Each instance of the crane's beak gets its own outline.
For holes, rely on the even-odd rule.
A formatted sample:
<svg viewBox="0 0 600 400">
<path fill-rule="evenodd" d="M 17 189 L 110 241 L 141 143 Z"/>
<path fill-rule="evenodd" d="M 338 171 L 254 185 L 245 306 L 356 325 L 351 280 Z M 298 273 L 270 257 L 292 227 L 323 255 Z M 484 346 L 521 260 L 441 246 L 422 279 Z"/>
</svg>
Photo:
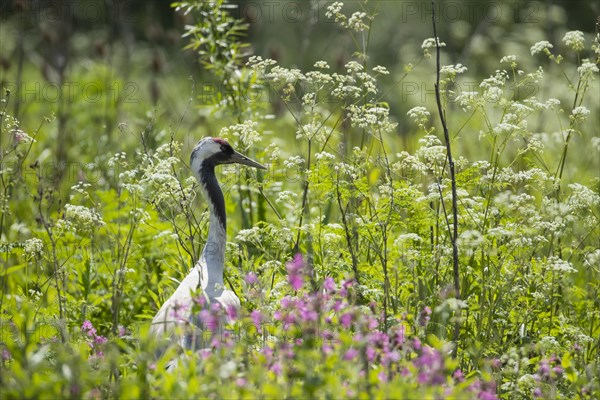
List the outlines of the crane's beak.
<svg viewBox="0 0 600 400">
<path fill-rule="evenodd" d="M 266 167 L 259 163 L 247 157 L 236 151 L 234 151 L 234 153 L 230 158 L 227 163 L 237 163 L 253 167 L 259 169 L 266 169 Z"/>
</svg>

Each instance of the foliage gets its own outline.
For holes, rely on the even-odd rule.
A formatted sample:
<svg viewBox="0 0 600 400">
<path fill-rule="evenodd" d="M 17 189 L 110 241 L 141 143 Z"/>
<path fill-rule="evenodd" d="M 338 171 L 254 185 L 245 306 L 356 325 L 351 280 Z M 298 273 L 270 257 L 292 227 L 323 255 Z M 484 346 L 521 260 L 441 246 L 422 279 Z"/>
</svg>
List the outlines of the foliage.
<svg viewBox="0 0 600 400">
<path fill-rule="evenodd" d="M 227 88 L 202 105 L 235 148 L 270 166 L 265 174 L 226 166 L 219 172 L 230 216 L 226 271 L 227 282 L 242 300 L 242 311 L 229 326 L 217 326 L 224 311 L 198 302 L 195 311 L 201 321 L 204 348 L 194 351 L 172 347 L 156 359 L 157 342 L 147 334 L 149 320 L 197 260 L 206 239 L 208 213 L 187 165 L 188 152 L 175 125 L 156 134 L 153 119 L 139 136 L 138 148 L 99 157 L 79 170 L 66 199 L 59 188 L 68 181 L 60 167 L 49 173 L 43 157 L 53 139 L 43 135 L 45 126 L 61 122 L 46 117 L 36 131 L 25 132 L 9 111 L 11 93 L 4 96 L 0 126 L 2 271 L 0 276 L 1 388 L 6 397 L 146 398 L 151 397 L 365 397 L 594 398 L 600 394 L 600 229 L 600 181 L 596 171 L 586 171 L 568 147 L 580 139 L 599 152 L 600 142 L 589 117 L 600 108 L 597 102 L 599 37 L 590 45 L 581 31 L 567 32 L 561 44 L 542 41 L 531 45 L 530 55 L 539 66 L 529 70 L 530 61 L 510 54 L 501 59 L 499 68 L 470 91 L 458 90 L 469 69 L 460 63 L 441 67 L 440 87 L 456 164 L 460 299 L 453 290 L 450 181 L 446 150 L 430 107 L 419 104 L 406 113 L 419 140 L 415 151 L 400 150 L 384 83 L 389 69 L 369 64 L 369 34 L 378 18 L 361 2 L 361 10 L 349 14 L 341 2 L 330 3 L 326 13 L 356 44 L 355 56 L 338 70 L 320 59 L 308 70 L 284 67 L 276 61 L 245 53 L 245 25 L 229 14 L 225 1 L 175 4 L 197 19 L 185 32 L 201 63 Z M 398 77 L 401 82 L 428 62 L 436 39 L 424 39 L 421 56 Z M 533 84 L 569 93 L 569 103 L 549 96 L 524 94 L 523 89 Z M 484 157 L 470 157 L 460 143 L 472 141 Z M 461 327 L 457 339 L 450 335 L 455 324 Z M 163 372 L 175 360 L 175 372 Z"/>
</svg>

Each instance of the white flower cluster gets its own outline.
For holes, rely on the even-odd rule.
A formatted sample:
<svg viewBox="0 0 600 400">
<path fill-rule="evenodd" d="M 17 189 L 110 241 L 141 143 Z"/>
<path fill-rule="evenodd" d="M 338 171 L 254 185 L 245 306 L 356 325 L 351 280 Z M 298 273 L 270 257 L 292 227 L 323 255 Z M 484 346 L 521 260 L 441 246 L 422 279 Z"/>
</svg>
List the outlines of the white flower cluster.
<svg viewBox="0 0 600 400">
<path fill-rule="evenodd" d="M 436 40 L 440 48 L 446 46 L 445 42 L 441 42 L 440 43 L 439 38 L 429 38 L 424 40 L 421 46 L 421 48 L 423 51 L 424 57 L 429 58 L 431 57 L 430 49 L 437 49 L 436 42 Z"/>
<path fill-rule="evenodd" d="M 328 6 L 325 14 L 327 18 L 333 19 L 343 27 L 350 29 L 356 32 L 361 32 L 369 29 L 369 26 L 363 21 L 367 18 L 367 14 L 364 12 L 354 12 L 349 19 L 342 13 L 342 9 L 345 3 L 342 2 L 334 2 Z"/>
<path fill-rule="evenodd" d="M 27 133 L 20 129 L 15 129 L 12 131 L 14 142 L 17 144 L 23 144 L 35 142 L 37 141 L 29 135 Z"/>
<path fill-rule="evenodd" d="M 315 159 L 318 161 L 333 161 L 337 158 L 332 154 L 324 151 L 315 154 Z"/>
<path fill-rule="evenodd" d="M 518 58 L 514 55 L 507 55 L 503 57 L 502 57 L 500 61 L 502 63 L 508 63 L 512 65 L 514 63 L 516 63 L 517 59 Z"/>
<path fill-rule="evenodd" d="M 567 46 L 573 50 L 578 52 L 584 49 L 585 45 L 585 40 L 583 32 L 578 30 L 566 32 L 562 40 Z"/>
<path fill-rule="evenodd" d="M 534 110 L 543 110 L 554 109 L 560 105 L 560 100 L 555 98 L 551 98 L 543 102 L 539 101 L 536 97 L 531 97 L 522 101 L 529 106 Z"/>
<path fill-rule="evenodd" d="M 599 69 L 596 63 L 590 62 L 588 58 L 584 59 L 583 59 L 581 64 L 577 69 L 579 75 L 582 79 L 588 77 L 593 77 L 593 74 L 598 73 Z"/>
<path fill-rule="evenodd" d="M 580 106 L 575 108 L 574 108 L 571 113 L 570 119 L 577 123 L 581 123 L 582 122 L 590 115 L 590 111 L 585 107 L 584 106 Z"/>
<path fill-rule="evenodd" d="M 299 69 L 290 69 L 275 65 L 269 72 L 265 74 L 265 79 L 272 82 L 276 84 L 293 84 L 306 78 L 304 76 Z"/>
<path fill-rule="evenodd" d="M 360 128 L 377 130 L 381 129 L 388 132 L 394 129 L 396 125 L 389 121 L 389 110 L 387 107 L 375 106 L 362 106 L 350 105 L 348 108 L 351 124 Z"/>
<path fill-rule="evenodd" d="M 71 191 L 72 190 L 81 194 L 85 194 L 87 189 L 89 189 L 92 185 L 86 182 L 81 181 L 71 187 Z"/>
<path fill-rule="evenodd" d="M 236 240 L 242 242 L 256 242 L 259 240 L 260 236 L 260 229 L 257 227 L 252 227 L 254 228 L 240 230 L 236 236 Z"/>
<path fill-rule="evenodd" d="M 502 97 L 503 93 L 503 89 L 505 85 L 509 78 L 507 71 L 503 70 L 496 70 L 495 75 L 491 76 L 480 83 L 479 87 L 483 89 L 483 99 L 488 102 L 492 103 L 496 103 L 500 101 Z"/>
<path fill-rule="evenodd" d="M 117 153 L 111 157 L 109 159 L 107 163 L 110 168 L 115 168 L 113 167 L 117 166 L 126 160 L 126 153 L 124 152 L 119 152 Z"/>
<path fill-rule="evenodd" d="M 247 120 L 240 124 L 237 124 L 227 127 L 222 128 L 220 131 L 220 136 L 226 139 L 237 138 L 239 143 L 243 147 L 244 151 L 246 151 L 253 146 L 253 145 L 261 140 L 261 135 L 256 129 L 259 123 L 249 120 Z"/>
<path fill-rule="evenodd" d="M 572 191 L 568 201 L 569 206 L 574 210 L 578 210 L 582 212 L 587 214 L 592 209 L 600 205 L 600 195 L 591 189 L 585 186 L 578 183 L 568 184 L 568 186 Z"/>
<path fill-rule="evenodd" d="M 389 73 L 389 72 L 385 67 L 381 66 L 378 65 L 372 69 L 373 71 L 374 72 L 383 75 L 388 75 Z"/>
<path fill-rule="evenodd" d="M 411 178 L 415 176 L 419 176 L 427 172 L 428 167 L 415 156 L 405 151 L 401 151 L 403 152 L 397 154 L 399 161 L 392 164 L 392 170 L 395 175 L 400 178 Z"/>
<path fill-rule="evenodd" d="M 262 57 L 258 56 L 250 56 L 246 65 L 249 67 L 255 70 L 259 70 L 263 71 L 272 66 L 277 64 L 278 63 L 274 60 L 270 59 L 262 59 Z"/>
<path fill-rule="evenodd" d="M 64 208 L 65 212 L 65 218 L 63 221 L 63 226 L 67 229 L 83 235 L 90 234 L 95 231 L 97 227 L 105 225 L 104 221 L 96 210 L 88 208 L 84 206 L 70 204 L 66 204 Z"/>
<path fill-rule="evenodd" d="M 426 130 L 425 124 L 428 122 L 431 114 L 425 107 L 421 106 L 416 106 L 418 107 L 414 107 L 407 112 L 407 115 L 412 119 L 413 119 L 418 126 L 423 129 Z"/>
<path fill-rule="evenodd" d="M 592 145 L 592 146 L 596 151 L 600 152 L 600 137 L 594 137 L 591 139 Z"/>
<path fill-rule="evenodd" d="M 298 168 L 302 167 L 305 163 L 305 159 L 299 156 L 292 156 L 285 160 L 284 160 L 283 164 L 284 168 L 289 169 Z"/>
<path fill-rule="evenodd" d="M 569 273 L 576 272 L 576 270 L 572 265 L 570 262 L 563 260 L 558 257 L 554 256 L 552 256 L 547 259 L 547 263 L 553 271 L 563 273 Z"/>
<path fill-rule="evenodd" d="M 424 40 L 421 46 L 421 49 L 426 50 L 433 48 L 436 48 L 436 39 L 434 38 L 428 38 Z M 439 42 L 439 38 L 437 38 L 440 47 L 444 47 L 447 45 L 443 42 Z"/>
<path fill-rule="evenodd" d="M 478 92 L 472 91 L 464 91 L 456 97 L 455 100 L 462 108 L 464 112 L 472 109 L 477 108 L 482 105 L 483 99 L 480 97 Z"/>
<path fill-rule="evenodd" d="M 330 69 L 330 67 L 328 63 L 324 61 L 317 61 L 314 65 L 315 68 L 326 69 Z"/>
<path fill-rule="evenodd" d="M 446 158 L 446 148 L 436 136 L 432 135 L 428 135 L 418 140 L 421 146 L 416 152 L 416 155 L 425 162 L 425 163 L 429 168 L 434 170 L 437 174 L 441 172 L 440 168 L 445 164 Z"/>
<path fill-rule="evenodd" d="M 43 241 L 37 238 L 27 239 L 23 244 L 24 253 L 29 257 L 33 258 L 37 258 L 41 256 L 43 251 L 44 246 Z"/>
<path fill-rule="evenodd" d="M 364 20 L 367 16 L 365 12 L 356 12 L 352 14 L 352 15 L 348 20 L 348 22 L 347 27 L 352 30 L 356 32 L 361 32 L 368 29 L 368 25 L 364 22 Z"/>
<path fill-rule="evenodd" d="M 359 177 L 357 169 L 354 166 L 344 162 L 340 162 L 334 166 L 335 171 L 339 174 L 345 175 L 349 176 L 352 180 L 356 180 Z"/>
<path fill-rule="evenodd" d="M 440 74 L 445 75 L 445 80 L 448 81 L 453 81 L 455 80 L 457 75 L 463 73 L 467 71 L 467 67 L 466 67 L 459 63 L 460 64 L 452 65 L 445 65 L 440 68 Z"/>
<path fill-rule="evenodd" d="M 553 46 L 550 42 L 546 41 L 542 41 L 535 43 L 530 49 L 531 55 L 534 55 L 541 52 L 546 52 L 544 53 L 550 54 L 549 49 L 553 48 Z"/>
<path fill-rule="evenodd" d="M 278 195 L 277 199 L 274 201 L 278 204 L 284 204 L 292 206 L 295 205 L 295 200 L 298 196 L 298 194 L 294 192 L 285 190 L 286 191 L 281 191 Z"/>
<path fill-rule="evenodd" d="M 171 202 L 178 203 L 183 200 L 184 195 L 181 191 L 181 187 L 177 178 L 174 174 L 175 166 L 180 163 L 179 159 L 175 157 L 160 158 L 156 154 L 152 160 L 147 160 L 148 162 L 143 170 L 143 175 L 139 182 L 140 187 L 148 198 L 154 203 Z M 136 189 L 139 188 L 132 186 Z"/>
</svg>

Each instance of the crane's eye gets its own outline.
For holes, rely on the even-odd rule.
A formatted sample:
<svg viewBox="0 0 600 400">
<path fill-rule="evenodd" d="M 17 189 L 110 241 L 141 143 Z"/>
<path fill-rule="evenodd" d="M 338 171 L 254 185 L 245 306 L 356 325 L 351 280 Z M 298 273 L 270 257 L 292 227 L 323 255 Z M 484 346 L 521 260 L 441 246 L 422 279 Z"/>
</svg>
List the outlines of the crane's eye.
<svg viewBox="0 0 600 400">
<path fill-rule="evenodd" d="M 228 156 L 230 156 L 234 154 L 234 151 L 232 147 L 227 143 L 221 145 L 221 151 Z"/>
</svg>

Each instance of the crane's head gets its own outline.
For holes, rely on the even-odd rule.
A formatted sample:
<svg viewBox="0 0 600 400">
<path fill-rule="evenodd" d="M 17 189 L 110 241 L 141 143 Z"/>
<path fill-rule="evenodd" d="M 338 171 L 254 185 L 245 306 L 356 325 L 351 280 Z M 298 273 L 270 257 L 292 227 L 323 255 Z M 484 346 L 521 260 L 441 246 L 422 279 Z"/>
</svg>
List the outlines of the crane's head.
<svg viewBox="0 0 600 400">
<path fill-rule="evenodd" d="M 260 169 L 266 169 L 266 167 L 234 150 L 228 142 L 219 138 L 206 137 L 198 142 L 191 154 L 190 161 L 190 166 L 195 173 L 198 173 L 202 167 L 213 167 L 217 165 L 237 163 Z"/>
</svg>

